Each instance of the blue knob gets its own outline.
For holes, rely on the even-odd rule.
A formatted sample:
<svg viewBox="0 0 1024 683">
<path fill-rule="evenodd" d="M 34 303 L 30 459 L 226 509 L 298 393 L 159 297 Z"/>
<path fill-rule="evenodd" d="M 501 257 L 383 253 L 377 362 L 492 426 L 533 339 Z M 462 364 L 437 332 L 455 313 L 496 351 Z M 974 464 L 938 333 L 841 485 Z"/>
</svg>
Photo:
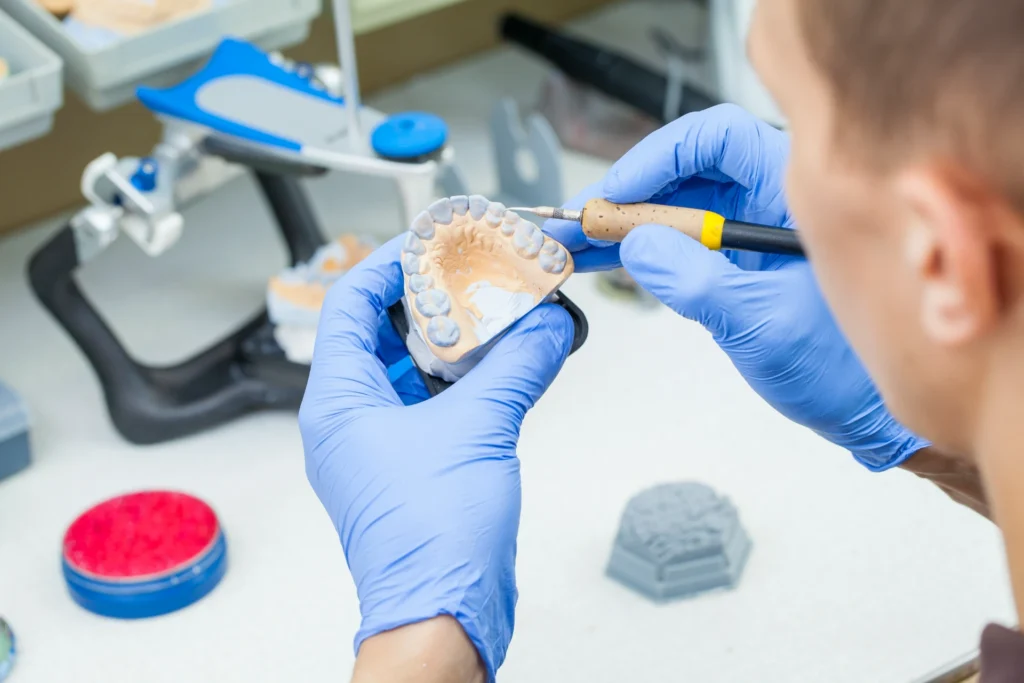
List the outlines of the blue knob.
<svg viewBox="0 0 1024 683">
<path fill-rule="evenodd" d="M 434 152 L 443 147 L 447 138 L 448 130 L 444 121 L 435 115 L 422 112 L 406 112 L 391 116 L 377 127 L 371 135 L 371 145 L 376 153 L 385 158 L 402 161 L 412 160 Z"/>
<path fill-rule="evenodd" d="M 131 179 L 132 185 L 140 191 L 147 192 L 153 191 L 156 185 L 158 168 L 156 160 L 148 157 L 140 160 L 137 168 Z"/>
</svg>

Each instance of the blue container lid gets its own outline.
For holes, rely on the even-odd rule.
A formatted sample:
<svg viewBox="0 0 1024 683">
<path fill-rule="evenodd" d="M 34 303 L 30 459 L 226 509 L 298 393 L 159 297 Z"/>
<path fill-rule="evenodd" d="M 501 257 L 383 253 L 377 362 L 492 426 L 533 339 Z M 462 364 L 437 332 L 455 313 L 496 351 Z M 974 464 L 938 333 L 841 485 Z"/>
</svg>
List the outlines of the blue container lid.
<svg viewBox="0 0 1024 683">
<path fill-rule="evenodd" d="M 14 634 L 9 625 L 2 619 L 0 619 L 0 682 L 5 681 L 8 677 L 14 665 L 16 652 L 16 646 Z"/>
<path fill-rule="evenodd" d="M 194 562 L 169 575 L 141 582 L 121 581 L 104 581 L 76 571 L 65 559 L 62 563 L 64 576 L 71 596 L 76 603 L 89 611 L 104 616 L 123 619 L 134 619 L 158 616 L 179 610 L 196 602 L 212 591 L 224 576 L 227 566 L 226 542 L 223 533 L 218 533 L 217 538 L 209 551 Z"/>
<path fill-rule="evenodd" d="M 226 541 L 215 513 L 209 505 L 190 495 L 173 491 L 141 491 L 112 498 L 90 508 L 69 526 L 63 543 L 62 571 L 73 601 L 91 612 L 115 618 L 134 619 L 161 615 L 186 607 L 208 594 L 221 580 L 227 568 Z"/>
<path fill-rule="evenodd" d="M 396 160 L 410 160 L 430 154 L 442 148 L 447 140 L 448 131 L 446 123 L 438 116 L 423 112 L 406 112 L 391 116 L 374 130 L 371 137 L 371 144 L 375 152 L 385 158 Z"/>
</svg>

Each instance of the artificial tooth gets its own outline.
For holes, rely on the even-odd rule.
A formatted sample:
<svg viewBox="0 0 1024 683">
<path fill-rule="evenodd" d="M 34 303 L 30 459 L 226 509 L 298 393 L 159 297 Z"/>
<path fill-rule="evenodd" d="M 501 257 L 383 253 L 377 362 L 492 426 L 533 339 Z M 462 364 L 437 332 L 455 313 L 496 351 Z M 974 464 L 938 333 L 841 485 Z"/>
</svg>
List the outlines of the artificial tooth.
<svg viewBox="0 0 1024 683">
<path fill-rule="evenodd" d="M 416 309 L 425 317 L 432 318 L 438 316 L 445 316 L 451 310 L 450 299 L 446 293 L 437 289 L 428 289 L 417 294 L 415 301 Z"/>
<path fill-rule="evenodd" d="M 409 279 L 409 287 L 413 293 L 418 293 L 425 291 L 433 286 L 433 278 L 428 275 L 422 275 L 417 273 L 412 275 Z"/>
<path fill-rule="evenodd" d="M 517 226 L 520 221 L 520 217 L 514 212 L 506 210 L 504 214 L 501 229 L 502 233 L 506 235 L 512 235 L 515 231 Z"/>
<path fill-rule="evenodd" d="M 496 227 L 501 224 L 507 208 L 502 204 L 498 202 L 493 202 L 488 205 L 486 216 L 486 220 L 491 226 Z"/>
<path fill-rule="evenodd" d="M 563 271 L 567 261 L 566 255 L 564 251 L 560 250 L 553 255 L 543 251 L 539 254 L 538 261 L 542 269 L 546 272 L 553 274 L 559 274 Z"/>
<path fill-rule="evenodd" d="M 419 237 L 413 232 L 409 230 L 403 245 L 403 250 L 408 253 L 419 255 L 423 255 L 426 251 L 425 247 Z"/>
<path fill-rule="evenodd" d="M 513 240 L 513 245 L 518 254 L 526 258 L 533 258 L 540 252 L 544 242 L 544 238 L 543 234 L 537 226 L 527 221 L 521 221 L 515 229 Z"/>
<path fill-rule="evenodd" d="M 402 264 L 403 270 L 406 275 L 412 275 L 420 273 L 421 268 L 421 264 L 420 260 L 416 254 L 408 253 L 404 253 L 402 257 Z"/>
<path fill-rule="evenodd" d="M 469 213 L 474 220 L 480 220 L 486 213 L 488 208 L 489 202 L 486 198 L 480 195 L 471 195 L 469 198 Z"/>
<path fill-rule="evenodd" d="M 553 254 L 557 253 L 559 249 L 559 245 L 555 241 L 550 239 L 546 239 L 542 248 L 541 251 L 548 254 Z"/>
<path fill-rule="evenodd" d="M 416 216 L 411 225 L 411 231 L 423 239 L 429 240 L 433 238 L 435 233 L 434 222 L 430 215 L 427 211 L 423 211 Z"/>
<path fill-rule="evenodd" d="M 437 316 L 430 319 L 427 328 L 427 336 L 430 342 L 439 347 L 449 347 L 454 345 L 458 342 L 460 335 L 460 331 L 456 323 L 446 316 Z"/>
<path fill-rule="evenodd" d="M 458 195 L 450 198 L 454 213 L 460 215 L 465 215 L 469 209 L 469 197 L 462 195 Z"/>
<path fill-rule="evenodd" d="M 452 223 L 454 212 L 452 202 L 447 198 L 442 198 L 429 205 L 427 211 L 435 223 L 448 224 Z"/>
</svg>

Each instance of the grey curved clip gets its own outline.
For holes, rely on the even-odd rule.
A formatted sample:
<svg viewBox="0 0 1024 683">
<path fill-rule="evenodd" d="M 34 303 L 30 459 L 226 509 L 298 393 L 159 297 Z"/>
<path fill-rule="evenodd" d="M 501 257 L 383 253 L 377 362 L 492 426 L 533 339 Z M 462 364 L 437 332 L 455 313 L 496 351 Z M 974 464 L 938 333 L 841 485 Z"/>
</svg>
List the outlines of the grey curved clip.
<svg viewBox="0 0 1024 683">
<path fill-rule="evenodd" d="M 530 114 L 523 125 L 516 102 L 510 98 L 503 98 L 496 105 L 491 116 L 491 125 L 499 185 L 497 196 L 507 205 L 532 206 L 546 205 L 559 206 L 564 201 L 561 172 L 561 145 L 552 127 L 544 117 L 536 113 Z M 517 154 L 523 149 L 533 157 L 536 172 L 535 177 L 524 177 L 517 164 Z"/>
<path fill-rule="evenodd" d="M 650 28 L 650 37 L 666 60 L 666 93 L 663 117 L 665 122 L 673 121 L 683 113 L 683 94 L 686 83 L 687 65 L 703 60 L 707 54 L 703 46 L 695 47 L 685 45 L 660 26 Z"/>
</svg>

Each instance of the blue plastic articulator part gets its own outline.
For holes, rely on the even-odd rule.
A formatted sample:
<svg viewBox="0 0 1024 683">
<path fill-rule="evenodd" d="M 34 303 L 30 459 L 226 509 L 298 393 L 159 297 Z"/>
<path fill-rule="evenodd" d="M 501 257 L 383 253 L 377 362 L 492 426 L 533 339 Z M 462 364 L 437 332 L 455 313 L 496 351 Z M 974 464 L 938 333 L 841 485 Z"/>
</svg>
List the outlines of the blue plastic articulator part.
<svg viewBox="0 0 1024 683">
<path fill-rule="evenodd" d="M 143 86 L 137 89 L 137 96 L 144 106 L 157 114 L 190 122 L 224 134 L 262 144 L 298 152 L 308 145 L 324 147 L 344 129 L 345 119 L 342 99 L 331 95 L 305 70 L 290 66 L 285 60 L 274 59 L 250 43 L 229 37 L 222 41 L 203 69 L 181 83 L 163 90 Z"/>
</svg>

